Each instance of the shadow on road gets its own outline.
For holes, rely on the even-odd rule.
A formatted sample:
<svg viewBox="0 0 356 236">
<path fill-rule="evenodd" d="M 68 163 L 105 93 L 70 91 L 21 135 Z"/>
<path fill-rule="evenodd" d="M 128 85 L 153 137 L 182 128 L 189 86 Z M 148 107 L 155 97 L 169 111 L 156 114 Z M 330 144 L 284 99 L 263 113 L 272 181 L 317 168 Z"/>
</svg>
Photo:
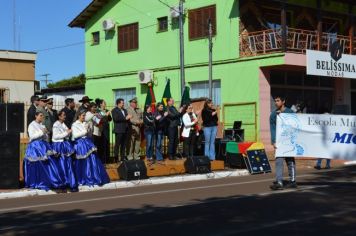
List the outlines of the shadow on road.
<svg viewBox="0 0 356 236">
<path fill-rule="evenodd" d="M 164 235 L 316 235 L 356 235 L 356 177 L 356 167 L 345 167 L 340 169 L 323 172 L 318 172 L 316 177 L 312 177 L 306 181 L 300 182 L 298 190 L 290 192 L 284 190 L 279 194 L 268 194 L 248 196 L 236 196 L 225 198 L 210 198 L 203 200 L 197 200 L 191 205 L 171 207 L 159 207 L 146 205 L 138 209 L 116 209 L 89 215 L 79 210 L 74 210 L 63 212 L 47 211 L 49 212 L 22 211 L 0 214 L 0 235 L 47 235 L 51 236 L 58 235 L 66 236 L 73 235 Z M 11 228 L 15 221 L 17 227 Z"/>
</svg>

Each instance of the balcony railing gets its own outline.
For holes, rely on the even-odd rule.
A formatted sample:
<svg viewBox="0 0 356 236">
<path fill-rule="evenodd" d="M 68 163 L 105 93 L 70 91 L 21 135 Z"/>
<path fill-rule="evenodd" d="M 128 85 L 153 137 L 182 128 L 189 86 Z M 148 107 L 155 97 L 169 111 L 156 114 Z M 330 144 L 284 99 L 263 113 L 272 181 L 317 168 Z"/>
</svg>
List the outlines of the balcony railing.
<svg viewBox="0 0 356 236">
<path fill-rule="evenodd" d="M 270 29 L 268 30 L 242 33 L 240 36 L 240 57 L 245 57 L 261 55 L 273 53 L 282 51 L 282 33 L 280 29 L 274 30 Z M 288 52 L 305 53 L 307 49 L 314 50 L 318 50 L 318 35 L 317 31 L 303 30 L 304 29 L 287 28 L 287 42 L 286 48 Z M 351 40 L 349 36 L 338 35 L 333 33 L 327 33 L 323 32 L 321 35 L 320 51 L 328 51 L 332 43 L 337 40 L 343 45 L 345 54 L 351 54 L 350 49 L 350 42 Z M 356 54 L 356 50 L 354 47 L 352 54 Z M 356 40 L 354 40 L 352 45 L 354 45 Z"/>
</svg>

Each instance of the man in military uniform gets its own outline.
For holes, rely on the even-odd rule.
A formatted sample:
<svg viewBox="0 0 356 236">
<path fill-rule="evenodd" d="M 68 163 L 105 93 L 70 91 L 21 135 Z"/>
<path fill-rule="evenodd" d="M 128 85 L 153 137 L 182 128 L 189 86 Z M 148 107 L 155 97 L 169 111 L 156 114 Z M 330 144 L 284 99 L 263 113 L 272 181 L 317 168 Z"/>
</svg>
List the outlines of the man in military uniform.
<svg viewBox="0 0 356 236">
<path fill-rule="evenodd" d="M 44 118 L 43 124 L 45 127 L 48 133 L 49 140 L 46 140 L 50 142 L 51 140 L 51 136 L 53 124 L 51 121 L 50 116 L 46 109 L 47 103 L 50 100 L 46 97 L 48 96 L 43 95 L 39 100 L 39 104 L 36 110 L 36 112 L 40 112 L 43 114 Z"/>
<path fill-rule="evenodd" d="M 129 101 L 130 105 L 127 109 L 128 114 L 131 116 L 130 121 L 128 132 L 127 146 L 126 149 L 128 153 L 127 152 L 127 157 L 129 160 L 134 159 L 139 159 L 140 157 L 141 134 L 141 127 L 143 123 L 143 115 L 142 111 L 138 107 L 137 102 L 137 98 L 133 98 Z"/>
</svg>

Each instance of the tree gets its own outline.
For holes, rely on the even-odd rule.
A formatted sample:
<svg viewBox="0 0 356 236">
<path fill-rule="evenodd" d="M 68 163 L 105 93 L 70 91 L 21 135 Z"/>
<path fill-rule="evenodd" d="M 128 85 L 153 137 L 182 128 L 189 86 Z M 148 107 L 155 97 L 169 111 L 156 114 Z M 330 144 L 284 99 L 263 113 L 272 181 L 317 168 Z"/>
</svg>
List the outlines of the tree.
<svg viewBox="0 0 356 236">
<path fill-rule="evenodd" d="M 49 88 L 69 87 L 73 86 L 84 85 L 85 85 L 86 79 L 85 74 L 82 73 L 77 76 L 74 76 L 68 79 L 61 80 L 54 83 L 50 83 L 46 86 Z"/>
</svg>

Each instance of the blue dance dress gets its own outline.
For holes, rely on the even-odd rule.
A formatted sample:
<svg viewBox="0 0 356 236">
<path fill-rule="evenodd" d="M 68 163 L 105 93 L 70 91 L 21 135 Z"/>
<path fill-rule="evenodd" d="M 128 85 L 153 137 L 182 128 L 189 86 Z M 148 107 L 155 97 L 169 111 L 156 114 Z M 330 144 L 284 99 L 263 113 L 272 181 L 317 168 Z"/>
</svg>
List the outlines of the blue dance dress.
<svg viewBox="0 0 356 236">
<path fill-rule="evenodd" d="M 76 153 L 75 158 L 75 162 L 74 166 L 75 170 L 75 175 L 77 179 L 79 185 L 86 185 L 90 186 L 99 185 L 103 185 L 110 182 L 109 178 L 105 169 L 102 163 L 96 153 L 96 148 L 91 139 L 85 136 L 75 139 L 74 144 L 74 148 Z"/>
<path fill-rule="evenodd" d="M 74 165 L 74 159 L 72 158 L 75 151 L 73 146 L 72 143 L 67 140 L 63 140 L 65 141 L 57 142 L 53 142 L 52 146 L 54 151 L 56 154 L 51 160 L 52 163 L 58 171 L 59 175 L 64 186 L 69 188 L 74 191 L 78 189 L 78 184 L 75 177 Z"/>
<path fill-rule="evenodd" d="M 63 184 L 57 169 L 53 163 L 53 156 L 55 153 L 52 148 L 50 144 L 46 141 L 42 139 L 38 139 L 32 141 L 29 143 L 25 153 L 24 164 L 24 171 L 25 187 L 30 188 L 38 189 L 47 190 L 54 188 L 62 188 Z"/>
</svg>

